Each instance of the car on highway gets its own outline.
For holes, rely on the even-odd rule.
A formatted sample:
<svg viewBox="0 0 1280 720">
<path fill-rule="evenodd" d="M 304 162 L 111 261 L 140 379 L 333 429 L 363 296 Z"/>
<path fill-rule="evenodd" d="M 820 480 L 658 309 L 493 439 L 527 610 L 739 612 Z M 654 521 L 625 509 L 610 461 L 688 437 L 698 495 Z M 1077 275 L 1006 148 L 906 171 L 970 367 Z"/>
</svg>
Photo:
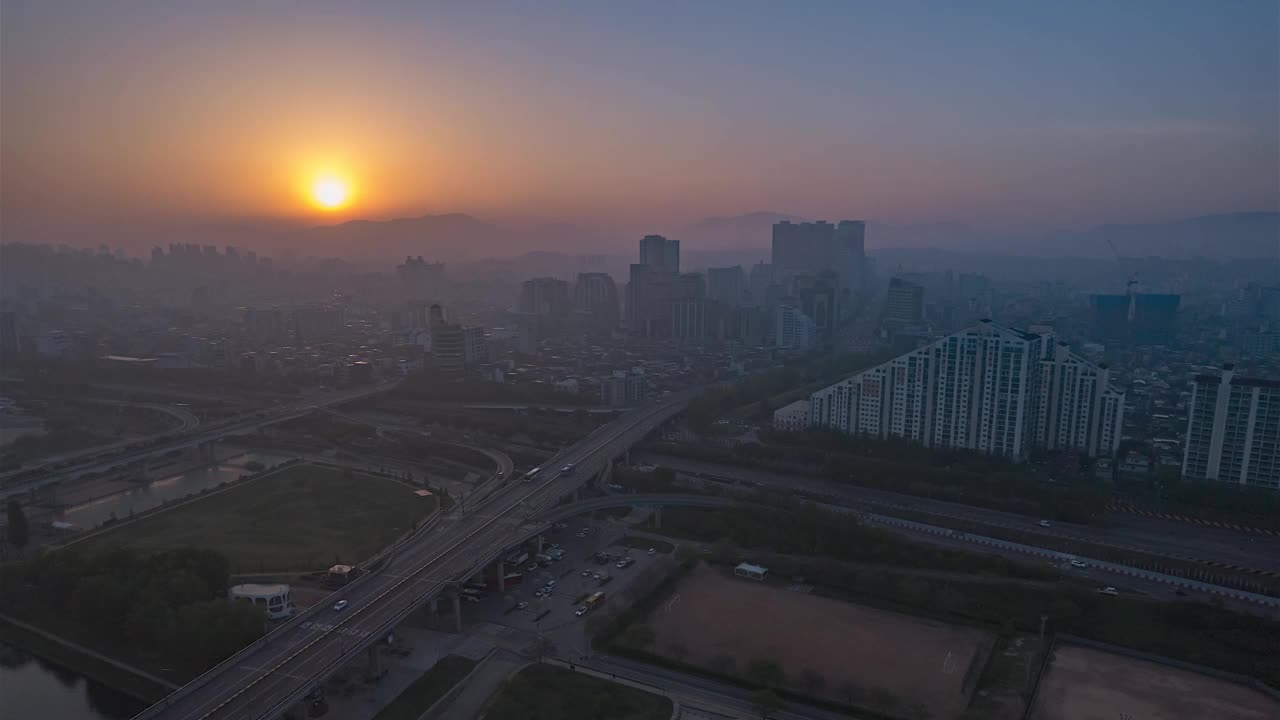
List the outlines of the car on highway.
<svg viewBox="0 0 1280 720">
<path fill-rule="evenodd" d="M 1038 524 L 1042 527 L 1046 528 L 1051 527 L 1051 523 L 1047 520 L 1040 520 Z"/>
<path fill-rule="evenodd" d="M 592 573 L 593 572 L 589 569 L 584 569 L 580 574 L 581 577 L 589 577 Z"/>
<path fill-rule="evenodd" d="M 1071 566 L 1077 568 L 1087 568 L 1088 564 L 1078 559 L 1074 559 L 1070 561 Z"/>
<path fill-rule="evenodd" d="M 575 466 L 574 463 L 568 463 L 561 468 L 561 474 L 571 474 L 573 471 Z"/>
<path fill-rule="evenodd" d="M 575 611 L 575 615 L 580 617 L 586 614 L 588 610 L 586 606 L 579 606 Z"/>
<path fill-rule="evenodd" d="M 579 531 L 574 535 L 578 538 L 583 538 L 587 537 L 587 533 L 584 531 Z"/>
<path fill-rule="evenodd" d="M 1101 594 L 1112 596 L 1118 596 L 1119 594 L 1118 590 L 1115 587 L 1107 586 L 1102 588 L 1097 591 Z"/>
<path fill-rule="evenodd" d="M 332 609 L 339 612 L 345 609 L 349 606 L 349 601 L 345 600 L 340 600 L 334 604 Z"/>
</svg>

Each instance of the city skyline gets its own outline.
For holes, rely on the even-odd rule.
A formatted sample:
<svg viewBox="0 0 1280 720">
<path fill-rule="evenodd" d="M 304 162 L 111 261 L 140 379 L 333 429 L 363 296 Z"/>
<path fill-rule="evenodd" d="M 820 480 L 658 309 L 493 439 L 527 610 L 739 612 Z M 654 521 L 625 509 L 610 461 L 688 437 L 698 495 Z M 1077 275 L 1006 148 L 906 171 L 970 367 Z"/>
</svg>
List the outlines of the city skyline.
<svg viewBox="0 0 1280 720">
<path fill-rule="evenodd" d="M 618 236 L 663 231 L 707 217 L 777 210 L 810 219 L 853 217 L 894 224 L 963 223 L 991 232 L 1044 232 L 1115 222 L 1156 222 L 1214 213 L 1275 210 L 1280 184 L 1277 168 L 1276 9 L 1262 4 L 1210 9 L 1190 2 L 1119 8 L 1090 3 L 1055 12 L 1041 7 L 970 10 L 835 6 L 667 9 L 430 9 L 386 1 L 355 12 L 321 4 L 305 15 L 232 3 L 147 14 L 146 4 L 6 3 L 4 27 L 4 233 L 5 242 L 161 243 L 209 226 L 286 228 L 457 212 L 519 227 L 556 221 L 619 228 Z M 327 211 L 316 187 L 332 174 L 345 184 Z"/>
</svg>

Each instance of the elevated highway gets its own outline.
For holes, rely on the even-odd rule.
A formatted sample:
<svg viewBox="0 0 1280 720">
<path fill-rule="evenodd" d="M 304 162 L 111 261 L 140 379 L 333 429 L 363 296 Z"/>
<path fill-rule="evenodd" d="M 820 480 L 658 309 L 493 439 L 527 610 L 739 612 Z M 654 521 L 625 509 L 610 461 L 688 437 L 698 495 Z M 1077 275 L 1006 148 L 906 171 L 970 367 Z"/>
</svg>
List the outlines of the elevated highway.
<svg viewBox="0 0 1280 720">
<path fill-rule="evenodd" d="M 553 458 L 532 482 L 513 481 L 491 494 L 468 513 L 456 512 L 435 521 L 396 546 L 382 567 L 339 591 L 350 605 L 342 612 L 326 606 L 287 623 L 140 714 L 137 718 L 183 720 L 274 718 L 294 706 L 338 668 L 395 628 L 410 612 L 445 592 L 456 589 L 457 581 L 472 574 L 480 561 L 497 556 L 520 541 L 528 526 L 655 429 L 680 412 L 696 391 L 675 394 L 619 417 Z M 572 462 L 574 469 L 563 473 L 560 468 Z"/>
<path fill-rule="evenodd" d="M 23 494 L 85 475 L 100 473 L 174 451 L 203 446 L 229 435 L 256 431 L 264 427 L 299 418 L 319 409 L 337 405 L 393 389 L 395 384 L 387 383 L 300 400 L 293 403 L 254 413 L 250 416 L 217 424 L 192 425 L 190 431 L 177 431 L 177 437 L 161 442 L 154 441 L 176 433 L 168 432 L 148 438 L 138 439 L 97 447 L 0 474 L 0 499 Z M 153 443 L 144 448 L 138 445 Z"/>
</svg>

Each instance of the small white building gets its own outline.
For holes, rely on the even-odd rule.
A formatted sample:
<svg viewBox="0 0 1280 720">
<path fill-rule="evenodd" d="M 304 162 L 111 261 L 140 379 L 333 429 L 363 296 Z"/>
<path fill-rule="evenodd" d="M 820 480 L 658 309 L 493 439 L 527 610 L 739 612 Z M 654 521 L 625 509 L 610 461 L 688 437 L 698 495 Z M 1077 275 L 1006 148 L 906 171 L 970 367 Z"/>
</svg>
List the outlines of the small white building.
<svg viewBox="0 0 1280 720">
<path fill-rule="evenodd" d="M 803 399 L 791 403 L 775 411 L 773 415 L 773 428 L 780 431 L 791 432 L 804 430 L 809 426 L 810 410 L 809 400 Z"/>
<path fill-rule="evenodd" d="M 758 581 L 763 581 L 769 570 L 764 567 L 744 562 L 736 566 L 734 570 L 735 575 L 741 577 Z"/>
<path fill-rule="evenodd" d="M 239 601 L 250 602 L 263 608 L 272 620 L 284 619 L 292 616 L 295 608 L 291 597 L 290 586 L 286 584 L 242 584 L 231 587 L 228 592 L 230 599 Z"/>
</svg>

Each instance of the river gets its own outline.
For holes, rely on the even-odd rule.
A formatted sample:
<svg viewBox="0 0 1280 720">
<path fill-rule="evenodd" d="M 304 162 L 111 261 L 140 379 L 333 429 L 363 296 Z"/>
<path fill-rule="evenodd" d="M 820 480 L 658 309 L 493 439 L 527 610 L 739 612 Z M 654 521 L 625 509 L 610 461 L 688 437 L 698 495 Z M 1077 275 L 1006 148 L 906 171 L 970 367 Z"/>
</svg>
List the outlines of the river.
<svg viewBox="0 0 1280 720">
<path fill-rule="evenodd" d="M 77 673 L 47 662 L 4 643 L 0 643 L 0 716 L 7 720 L 124 720 L 137 714 L 146 707 L 145 703 L 108 687 L 87 679 Z"/>
<path fill-rule="evenodd" d="M 138 513 L 151 509 L 171 500 L 175 500 L 230 481 L 250 472 L 245 466 L 252 461 L 267 467 L 289 460 L 289 456 L 258 452 L 249 452 L 224 459 L 215 466 L 204 467 L 166 477 L 141 486 L 71 507 L 60 513 L 57 519 L 87 531 L 114 517 L 121 520 L 128 518 L 131 513 Z"/>
</svg>

